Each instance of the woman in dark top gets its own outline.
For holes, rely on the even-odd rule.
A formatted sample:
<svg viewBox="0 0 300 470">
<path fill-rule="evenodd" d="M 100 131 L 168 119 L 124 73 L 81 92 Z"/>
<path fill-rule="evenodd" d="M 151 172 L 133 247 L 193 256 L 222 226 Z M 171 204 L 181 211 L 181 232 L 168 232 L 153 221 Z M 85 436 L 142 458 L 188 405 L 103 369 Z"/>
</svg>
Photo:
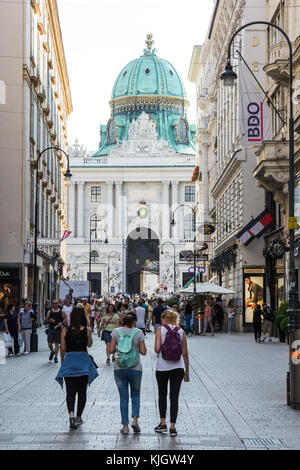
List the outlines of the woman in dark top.
<svg viewBox="0 0 300 470">
<path fill-rule="evenodd" d="M 61 361 L 62 365 L 56 379 L 62 387 L 64 377 L 66 385 L 67 398 L 66 400 L 69 413 L 70 427 L 74 429 L 83 423 L 81 416 L 86 403 L 87 385 L 91 383 L 98 375 L 94 364 L 87 351 L 87 347 L 91 347 L 93 343 L 91 333 L 91 329 L 87 324 L 87 320 L 83 307 L 74 307 L 70 316 L 70 326 L 63 329 L 61 336 Z M 76 393 L 78 395 L 77 414 L 76 419 L 74 414 Z"/>
<path fill-rule="evenodd" d="M 260 338 L 261 336 L 262 318 L 263 312 L 262 312 L 260 304 L 257 304 L 253 312 L 253 326 L 255 338 L 255 342 L 261 342 Z"/>
<path fill-rule="evenodd" d="M 21 333 L 21 328 L 19 316 L 17 312 L 16 313 L 16 308 L 14 304 L 9 304 L 8 307 L 7 312 L 4 318 L 5 332 L 10 334 L 13 339 L 14 343 L 14 353 L 16 356 L 20 356 L 20 350 L 18 340 L 18 335 L 20 331 Z M 9 356 L 13 355 L 13 351 L 11 347 L 8 351 Z"/>
</svg>

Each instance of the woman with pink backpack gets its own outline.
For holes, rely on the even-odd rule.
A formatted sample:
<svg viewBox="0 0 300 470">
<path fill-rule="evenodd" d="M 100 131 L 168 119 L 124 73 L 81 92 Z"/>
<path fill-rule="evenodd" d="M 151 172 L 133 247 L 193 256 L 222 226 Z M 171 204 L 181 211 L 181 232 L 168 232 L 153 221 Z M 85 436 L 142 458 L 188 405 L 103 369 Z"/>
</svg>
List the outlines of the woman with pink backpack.
<svg viewBox="0 0 300 470">
<path fill-rule="evenodd" d="M 155 339 L 155 351 L 158 355 L 156 371 L 156 377 L 158 385 L 159 397 L 160 423 L 155 429 L 155 432 L 162 433 L 167 432 L 166 420 L 167 400 L 168 383 L 170 380 L 170 427 L 169 431 L 171 437 L 176 436 L 177 432 L 175 426 L 178 413 L 178 405 L 180 389 L 182 381 L 189 382 L 189 359 L 185 332 L 178 325 L 178 313 L 168 310 L 162 313 L 161 318 L 162 326 L 157 329 Z"/>
</svg>

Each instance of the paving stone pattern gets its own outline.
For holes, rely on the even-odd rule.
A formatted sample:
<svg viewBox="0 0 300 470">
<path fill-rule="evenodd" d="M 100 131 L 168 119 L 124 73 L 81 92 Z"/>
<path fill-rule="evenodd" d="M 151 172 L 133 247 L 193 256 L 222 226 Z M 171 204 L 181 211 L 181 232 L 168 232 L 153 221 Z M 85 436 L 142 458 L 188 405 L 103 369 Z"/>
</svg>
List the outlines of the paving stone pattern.
<svg viewBox="0 0 300 470">
<path fill-rule="evenodd" d="M 105 346 L 95 334 L 91 353 L 99 366 L 99 376 L 88 389 L 88 400 L 83 416 L 84 424 L 76 430 L 69 430 L 65 393 L 54 379 L 60 366 L 48 361 L 49 352 L 44 331 L 39 329 L 39 352 L 26 356 L 6 358 L 6 363 L 0 366 L 0 450 L 20 449 L 55 450 L 83 449 L 128 450 L 135 449 L 148 450 L 253 449 L 300 449 L 300 413 L 286 406 L 286 373 L 288 369 L 288 345 L 279 343 L 256 344 L 252 334 L 235 334 L 231 336 L 224 333 L 203 337 L 195 336 L 188 338 L 190 361 L 190 383 L 183 383 L 180 398 L 180 406 L 177 425 L 178 437 L 172 438 L 167 435 L 158 435 L 153 431 L 159 420 L 159 415 L 155 374 L 156 356 L 154 352 L 154 333 L 146 336 L 147 356 L 143 358 L 143 375 L 141 395 L 141 435 L 120 435 L 119 395 L 113 377 L 113 366 L 105 364 Z"/>
</svg>

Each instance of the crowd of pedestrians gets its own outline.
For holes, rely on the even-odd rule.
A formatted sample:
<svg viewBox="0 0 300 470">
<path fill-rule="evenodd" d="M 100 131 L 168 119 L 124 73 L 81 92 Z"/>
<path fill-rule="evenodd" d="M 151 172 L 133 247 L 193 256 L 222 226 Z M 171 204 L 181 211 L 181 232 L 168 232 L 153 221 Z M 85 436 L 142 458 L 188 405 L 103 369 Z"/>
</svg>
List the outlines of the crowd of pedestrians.
<svg viewBox="0 0 300 470">
<path fill-rule="evenodd" d="M 114 378 L 120 397 L 120 407 L 122 427 L 120 431 L 124 434 L 129 434 L 129 388 L 132 405 L 132 416 L 131 427 L 135 433 L 141 432 L 139 421 L 140 415 L 140 396 L 143 371 L 141 357 L 147 354 L 145 335 L 155 333 L 156 375 L 160 421 L 154 430 L 158 433 L 168 433 L 166 421 L 167 393 L 169 385 L 170 413 L 170 436 L 177 436 L 176 426 L 180 389 L 183 381 L 189 382 L 189 362 L 187 337 L 194 335 L 193 320 L 193 307 L 189 300 L 183 298 L 169 302 L 160 298 L 154 299 L 147 299 L 140 296 L 117 296 L 112 298 L 93 299 L 90 303 L 87 298 L 77 299 L 53 300 L 51 306 L 48 300 L 45 306 L 45 322 L 48 345 L 50 353 L 49 361 L 59 362 L 59 351 L 61 366 L 55 380 L 62 386 L 65 381 L 66 399 L 71 429 L 75 429 L 83 423 L 82 417 L 87 397 L 87 387 L 98 377 L 97 366 L 93 358 L 88 352 L 93 343 L 92 333 L 96 330 L 99 338 L 106 343 L 106 364 L 114 363 Z M 29 354 L 32 322 L 36 320 L 30 301 L 26 301 L 17 313 L 15 304 L 9 305 L 4 321 L 6 333 L 11 335 L 13 343 L 8 351 L 9 355 L 20 355 L 20 336 L 24 345 L 24 355 Z M 220 298 L 205 300 L 201 336 L 207 335 L 209 327 L 211 336 L 223 329 L 224 317 L 228 315 L 228 335 L 233 332 L 237 308 L 232 299 L 225 308 Z M 256 342 L 260 342 L 262 332 L 267 341 L 271 341 L 271 335 L 273 316 L 270 308 L 265 303 L 262 309 L 257 303 L 253 316 L 253 328 Z M 75 415 L 75 405 L 77 395 L 77 409 Z"/>
</svg>

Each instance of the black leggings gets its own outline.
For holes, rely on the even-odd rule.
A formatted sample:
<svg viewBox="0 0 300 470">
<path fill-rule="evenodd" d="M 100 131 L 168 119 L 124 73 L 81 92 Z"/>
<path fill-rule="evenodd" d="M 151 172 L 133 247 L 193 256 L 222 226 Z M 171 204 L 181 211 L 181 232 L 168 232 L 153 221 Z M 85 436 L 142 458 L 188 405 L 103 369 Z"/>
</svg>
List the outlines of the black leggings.
<svg viewBox="0 0 300 470">
<path fill-rule="evenodd" d="M 168 371 L 156 371 L 156 377 L 158 385 L 159 397 L 159 402 L 160 418 L 166 419 L 167 401 L 167 397 L 168 383 L 170 379 L 170 423 L 176 423 L 178 412 L 178 406 L 179 394 L 182 381 L 184 377 L 184 369 L 179 368 Z"/>
<path fill-rule="evenodd" d="M 261 327 L 255 327 L 254 329 L 255 341 L 259 340 L 261 336 Z"/>
<path fill-rule="evenodd" d="M 78 394 L 77 416 L 81 417 L 86 403 L 86 396 L 88 381 L 88 377 L 86 374 L 85 376 L 75 377 L 65 377 L 66 388 L 67 396 L 66 400 L 67 402 L 68 412 L 74 411 L 75 407 L 75 402 L 76 392 Z"/>
<path fill-rule="evenodd" d="M 14 352 L 15 355 L 19 353 L 20 350 L 18 340 L 18 330 L 9 330 L 9 332 L 12 338 L 13 338 L 14 344 Z M 12 348 L 9 348 L 9 352 L 12 353 L 13 353 L 13 352 Z"/>
</svg>

